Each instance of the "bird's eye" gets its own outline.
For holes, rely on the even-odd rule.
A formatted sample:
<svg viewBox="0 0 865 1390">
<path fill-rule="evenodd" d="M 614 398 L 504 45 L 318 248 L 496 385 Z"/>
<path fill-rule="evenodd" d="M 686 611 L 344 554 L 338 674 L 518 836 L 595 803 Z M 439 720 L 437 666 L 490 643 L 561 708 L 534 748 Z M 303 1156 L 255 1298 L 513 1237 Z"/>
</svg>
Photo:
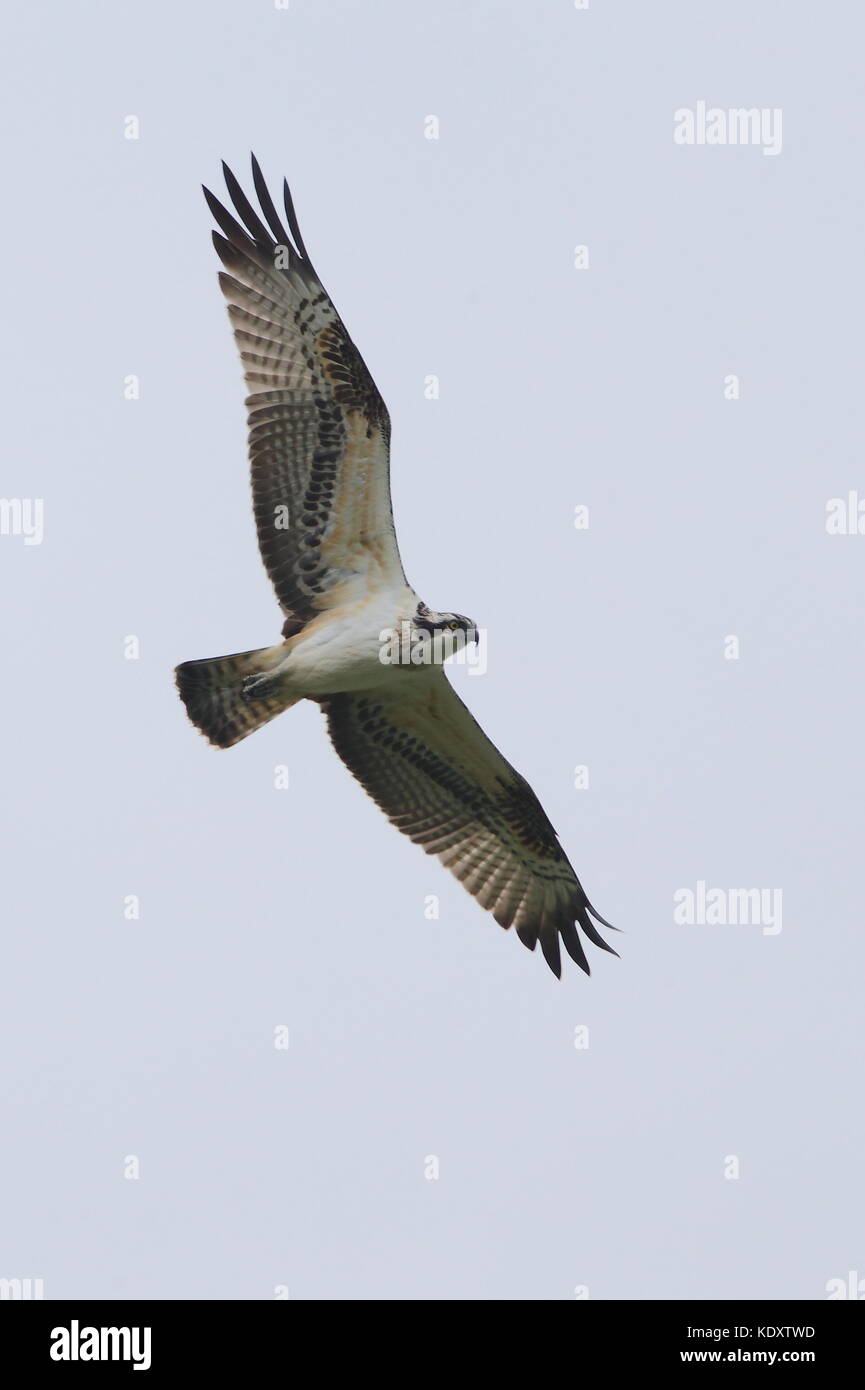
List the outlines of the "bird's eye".
<svg viewBox="0 0 865 1390">
<path fill-rule="evenodd" d="M 448 624 L 449 630 L 456 630 L 460 624 L 455 620 L 451 620 Z"/>
</svg>

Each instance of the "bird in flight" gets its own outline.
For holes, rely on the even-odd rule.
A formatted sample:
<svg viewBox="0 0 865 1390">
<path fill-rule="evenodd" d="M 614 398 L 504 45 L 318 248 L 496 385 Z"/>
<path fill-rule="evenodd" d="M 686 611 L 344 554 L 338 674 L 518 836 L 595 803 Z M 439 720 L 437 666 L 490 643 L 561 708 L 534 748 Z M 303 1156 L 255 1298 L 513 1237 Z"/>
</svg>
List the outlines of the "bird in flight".
<svg viewBox="0 0 865 1390">
<path fill-rule="evenodd" d="M 235 217 L 205 188 L 205 197 L 218 229 L 212 239 L 225 271 L 218 276 L 244 370 L 254 512 L 261 555 L 283 613 L 282 642 L 262 649 L 178 665 L 176 685 L 192 722 L 216 747 L 229 748 L 304 698 L 320 704 L 333 744 L 346 766 L 397 828 L 443 862 L 504 928 L 513 927 L 525 947 L 540 948 L 554 974 L 561 976 L 560 940 L 578 966 L 590 973 L 578 928 L 592 944 L 616 955 L 594 925 L 609 926 L 590 903 L 534 791 L 487 737 L 449 683 L 442 664 L 457 643 L 478 639 L 475 624 L 461 614 L 431 610 L 405 578 L 394 529 L 389 482 L 390 421 L 386 406 L 312 264 L 301 235 L 287 183 L 284 187 L 285 227 L 253 155 L 251 173 L 261 212 L 256 210 L 227 166 L 222 166 Z"/>
</svg>

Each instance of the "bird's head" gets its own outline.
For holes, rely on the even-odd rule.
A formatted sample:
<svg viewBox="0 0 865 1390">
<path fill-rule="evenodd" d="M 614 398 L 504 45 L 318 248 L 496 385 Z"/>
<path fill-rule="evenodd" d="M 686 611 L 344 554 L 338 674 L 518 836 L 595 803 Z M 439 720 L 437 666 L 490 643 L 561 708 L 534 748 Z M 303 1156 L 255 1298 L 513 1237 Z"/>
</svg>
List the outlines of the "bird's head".
<svg viewBox="0 0 865 1390">
<path fill-rule="evenodd" d="M 449 612 L 438 612 L 431 610 L 421 602 L 418 607 L 412 623 L 416 629 L 431 635 L 442 633 L 462 634 L 464 642 L 479 642 L 477 627 L 474 621 L 461 614 Z"/>
</svg>

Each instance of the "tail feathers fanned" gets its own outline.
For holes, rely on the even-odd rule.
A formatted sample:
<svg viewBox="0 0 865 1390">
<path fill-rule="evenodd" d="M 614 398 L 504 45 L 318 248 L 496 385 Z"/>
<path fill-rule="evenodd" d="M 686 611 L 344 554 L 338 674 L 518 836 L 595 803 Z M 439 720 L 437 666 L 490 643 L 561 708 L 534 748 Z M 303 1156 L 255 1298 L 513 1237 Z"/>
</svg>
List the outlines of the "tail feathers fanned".
<svg viewBox="0 0 865 1390">
<path fill-rule="evenodd" d="M 214 745 L 225 748 L 237 743 L 298 701 L 285 693 L 276 682 L 268 681 L 268 676 L 285 656 L 285 648 L 281 645 L 217 658 L 185 662 L 174 670 L 177 688 L 191 721 Z"/>
</svg>

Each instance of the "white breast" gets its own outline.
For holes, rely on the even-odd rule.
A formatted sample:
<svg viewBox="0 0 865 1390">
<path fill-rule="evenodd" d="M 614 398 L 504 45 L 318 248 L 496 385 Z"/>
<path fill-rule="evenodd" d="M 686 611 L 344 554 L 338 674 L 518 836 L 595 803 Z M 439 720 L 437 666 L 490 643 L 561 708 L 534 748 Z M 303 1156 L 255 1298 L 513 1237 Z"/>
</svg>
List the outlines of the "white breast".
<svg viewBox="0 0 865 1390">
<path fill-rule="evenodd" d="M 287 655 L 279 670 L 290 680 L 291 689 L 300 696 L 329 694 L 341 691 L 371 689 L 386 683 L 394 674 L 394 669 L 381 661 L 381 652 L 387 640 L 382 635 L 394 629 L 412 608 L 412 590 L 365 597 L 355 603 L 343 604 L 317 617 L 303 632 L 287 643 Z"/>
</svg>

